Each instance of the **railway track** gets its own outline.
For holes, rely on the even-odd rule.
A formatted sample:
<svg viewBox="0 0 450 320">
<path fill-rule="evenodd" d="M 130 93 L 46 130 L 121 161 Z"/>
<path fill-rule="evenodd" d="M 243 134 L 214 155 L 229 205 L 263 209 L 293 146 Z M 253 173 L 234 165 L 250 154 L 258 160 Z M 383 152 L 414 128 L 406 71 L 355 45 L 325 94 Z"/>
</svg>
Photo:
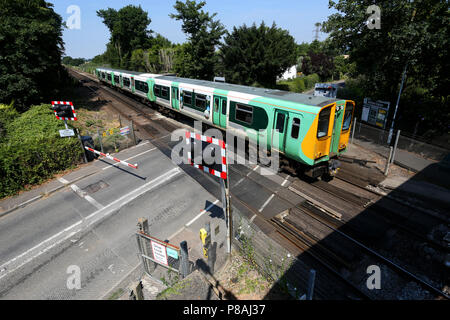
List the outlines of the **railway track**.
<svg viewBox="0 0 450 320">
<path fill-rule="evenodd" d="M 361 250 L 380 260 L 405 277 L 412 279 L 436 294 L 436 296 L 444 298 L 449 298 L 445 293 L 388 259 L 364 245 L 355 239 L 338 230 L 345 222 L 334 219 L 330 219 L 331 216 L 321 209 L 317 209 L 313 204 L 308 203 L 296 209 L 295 213 L 290 217 L 274 217 L 268 221 L 271 225 L 275 227 L 279 235 L 284 239 L 297 247 L 300 252 L 306 252 L 325 268 L 329 273 L 338 278 L 342 285 L 352 292 L 353 296 L 359 299 L 370 299 L 372 297 L 360 289 L 336 270 L 343 267 L 349 267 L 349 262 L 337 255 L 330 249 L 320 244 L 320 239 L 301 228 L 295 218 L 301 217 L 307 215 L 323 226 L 330 229 L 334 234 L 338 234 L 359 248 L 355 251 Z M 120 94 L 108 88 L 104 88 L 98 84 L 96 80 L 84 75 L 78 74 L 77 78 L 84 77 L 90 79 L 94 85 L 119 101 L 125 104 L 136 112 L 136 117 L 142 117 L 151 121 L 152 125 L 140 125 L 155 145 L 170 152 L 170 146 L 164 143 L 158 143 L 159 140 L 171 133 L 177 126 L 167 121 L 164 121 L 158 124 L 152 118 L 156 113 L 150 109 L 148 111 L 147 104 L 142 103 L 142 107 L 137 107 L 135 99 Z M 260 212 L 240 199 L 239 195 L 231 193 L 233 199 L 238 201 L 256 215 L 261 216 Z M 350 202 L 357 206 L 365 206 L 371 199 L 360 197 L 351 197 Z M 116 111 L 126 117 L 130 116 L 125 111 L 113 106 Z M 342 200 L 349 201 L 348 197 L 345 193 L 341 195 Z M 88 86 L 91 90 L 95 91 L 92 87 Z M 323 185 L 317 188 L 325 188 Z M 171 129 L 166 129 L 168 125 Z M 154 124 L 157 128 L 155 131 Z"/>
</svg>

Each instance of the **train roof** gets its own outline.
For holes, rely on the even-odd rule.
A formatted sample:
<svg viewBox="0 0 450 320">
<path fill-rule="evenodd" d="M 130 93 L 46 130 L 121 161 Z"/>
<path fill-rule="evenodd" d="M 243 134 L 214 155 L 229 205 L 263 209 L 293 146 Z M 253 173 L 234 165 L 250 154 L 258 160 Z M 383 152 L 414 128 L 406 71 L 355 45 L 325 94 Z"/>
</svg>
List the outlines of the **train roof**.
<svg viewBox="0 0 450 320">
<path fill-rule="evenodd" d="M 270 89 L 255 87 L 226 83 L 178 77 L 161 75 L 156 78 L 158 79 L 179 82 L 196 85 L 211 87 L 218 89 L 256 95 L 263 97 L 275 99 L 279 99 L 311 106 L 315 106 L 322 107 L 328 104 L 338 101 L 338 99 L 328 97 L 318 96 L 274 89 Z M 147 73 L 104 68 L 105 70 L 123 72 L 138 75 L 144 75 Z"/>
</svg>

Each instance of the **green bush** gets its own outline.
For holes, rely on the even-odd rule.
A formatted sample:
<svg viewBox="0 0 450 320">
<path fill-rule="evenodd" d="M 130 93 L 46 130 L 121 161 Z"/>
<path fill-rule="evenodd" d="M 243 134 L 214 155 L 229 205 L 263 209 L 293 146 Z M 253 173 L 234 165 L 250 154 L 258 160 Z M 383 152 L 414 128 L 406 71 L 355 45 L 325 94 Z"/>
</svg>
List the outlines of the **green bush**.
<svg viewBox="0 0 450 320">
<path fill-rule="evenodd" d="M 61 138 L 58 131 L 65 128 L 63 121 L 57 120 L 50 109 L 50 105 L 31 106 L 30 110 L 16 117 L 5 125 L 5 135 L 0 144 L 0 176 L 2 177 L 0 181 L 0 197 L 3 197 L 14 194 L 23 189 L 27 186 L 40 183 L 51 177 L 57 172 L 69 168 L 81 161 L 82 153 L 80 143 L 77 138 Z"/>
</svg>

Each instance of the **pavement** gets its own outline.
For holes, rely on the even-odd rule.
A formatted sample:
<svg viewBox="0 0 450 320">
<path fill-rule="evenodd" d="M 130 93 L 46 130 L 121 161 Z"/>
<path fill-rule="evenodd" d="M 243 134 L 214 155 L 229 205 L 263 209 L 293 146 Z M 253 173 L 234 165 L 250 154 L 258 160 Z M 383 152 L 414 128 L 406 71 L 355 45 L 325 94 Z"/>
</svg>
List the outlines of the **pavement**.
<svg viewBox="0 0 450 320">
<path fill-rule="evenodd" d="M 225 235 L 225 227 L 220 202 L 149 142 L 145 142 L 116 154 L 117 158 L 139 164 L 139 170 L 129 168 L 108 160 L 97 160 L 32 190 L 0 202 L 3 211 L 0 221 L 0 299 L 106 299 L 105 295 L 130 277 L 139 278 L 140 272 L 135 234 L 139 217 L 148 218 L 151 235 L 160 239 L 171 239 L 177 243 L 182 239 L 188 241 L 193 259 L 200 248 L 199 229 L 209 220 L 213 231 L 219 226 L 219 234 L 216 239 L 217 247 L 224 251 L 223 240 L 218 238 Z"/>
<path fill-rule="evenodd" d="M 414 172 L 419 172 L 425 169 L 429 166 L 437 163 L 437 161 L 429 159 L 424 158 L 419 155 L 398 148 L 395 152 L 394 163 L 395 164 Z M 365 149 L 373 151 L 387 158 L 390 152 L 388 147 L 383 146 L 366 141 L 361 140 L 354 138 L 354 143 L 359 146 Z"/>
</svg>

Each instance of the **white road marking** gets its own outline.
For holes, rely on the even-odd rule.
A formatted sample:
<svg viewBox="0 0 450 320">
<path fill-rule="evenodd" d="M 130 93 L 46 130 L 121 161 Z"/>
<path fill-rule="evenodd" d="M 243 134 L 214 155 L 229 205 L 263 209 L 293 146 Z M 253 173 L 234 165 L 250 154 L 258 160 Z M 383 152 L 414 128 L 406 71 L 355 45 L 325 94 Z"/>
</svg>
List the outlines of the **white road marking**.
<svg viewBox="0 0 450 320">
<path fill-rule="evenodd" d="M 253 221 L 257 216 L 258 215 L 254 214 L 249 221 L 251 224 Z"/>
<path fill-rule="evenodd" d="M 259 210 L 259 212 L 262 212 L 264 209 L 272 199 L 273 198 L 275 194 L 272 194 L 261 207 Z"/>
<path fill-rule="evenodd" d="M 288 176 L 283 182 L 281 185 L 282 186 L 284 186 L 287 181 L 288 183 Z"/>
<path fill-rule="evenodd" d="M 206 212 L 208 211 L 215 205 L 220 201 L 218 199 L 216 200 L 205 209 L 203 210 L 195 217 L 184 226 L 188 227 L 202 215 Z"/>
<path fill-rule="evenodd" d="M 254 171 L 256 171 L 258 169 L 259 165 L 256 166 L 256 167 L 252 169 L 253 170 L 249 172 L 246 176 L 247 177 Z M 245 178 L 245 177 L 241 178 L 234 186 L 234 187 L 240 184 Z"/>
<path fill-rule="evenodd" d="M 84 191 L 80 189 L 77 185 L 73 184 L 72 183 L 71 187 L 73 191 L 86 200 L 98 209 L 101 209 L 105 207 L 90 196 Z"/>
<path fill-rule="evenodd" d="M 101 209 L 98 210 L 45 240 L 12 259 L 6 262 L 0 266 L 1 273 L 0 279 L 17 270 L 29 262 L 80 232 L 87 229 L 99 221 L 105 218 L 141 195 L 157 187 L 182 172 L 178 167 L 176 167 L 126 194 Z"/>
<path fill-rule="evenodd" d="M 60 177 L 56 179 L 61 182 L 61 183 L 65 185 L 70 183 L 69 182 L 69 181 L 63 178 L 64 177 Z"/>
<path fill-rule="evenodd" d="M 122 161 L 128 161 L 139 156 L 147 153 L 152 151 L 156 149 L 157 148 L 154 148 L 147 150 L 138 154 L 128 158 Z M 114 163 L 114 164 L 107 166 L 103 168 L 102 169 L 102 170 L 106 170 L 113 167 L 114 166 L 116 166 L 120 164 L 118 163 Z"/>
</svg>

